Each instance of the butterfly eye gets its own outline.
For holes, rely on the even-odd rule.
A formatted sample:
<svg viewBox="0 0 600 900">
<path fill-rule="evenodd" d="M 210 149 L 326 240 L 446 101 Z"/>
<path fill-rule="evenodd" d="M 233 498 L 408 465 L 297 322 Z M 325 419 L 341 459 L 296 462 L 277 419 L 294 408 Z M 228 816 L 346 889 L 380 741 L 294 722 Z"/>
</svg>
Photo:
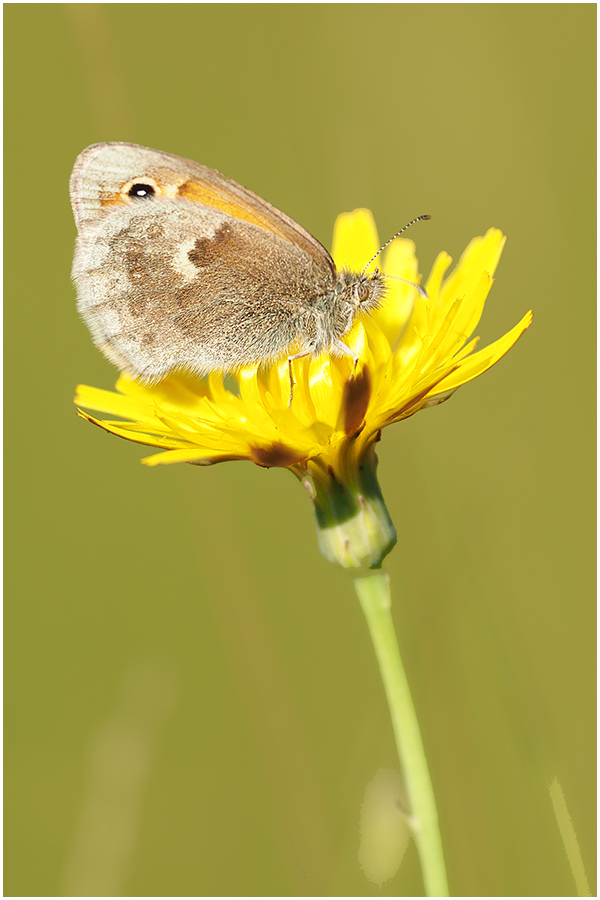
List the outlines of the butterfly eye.
<svg viewBox="0 0 600 900">
<path fill-rule="evenodd" d="M 369 289 L 367 285 L 363 283 L 359 283 L 356 287 L 356 295 L 359 301 L 364 302 L 369 296 Z"/>
<path fill-rule="evenodd" d="M 128 192 L 128 196 L 136 200 L 141 199 L 145 200 L 150 199 L 156 194 L 156 190 L 152 185 L 141 183 L 137 183 L 132 185 Z"/>
</svg>

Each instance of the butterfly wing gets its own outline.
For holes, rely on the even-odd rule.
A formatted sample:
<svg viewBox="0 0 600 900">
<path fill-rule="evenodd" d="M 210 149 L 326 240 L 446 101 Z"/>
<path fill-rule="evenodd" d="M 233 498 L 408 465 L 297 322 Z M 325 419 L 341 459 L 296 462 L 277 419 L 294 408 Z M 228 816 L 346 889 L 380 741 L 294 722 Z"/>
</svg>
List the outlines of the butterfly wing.
<svg viewBox="0 0 600 900">
<path fill-rule="evenodd" d="M 315 299 L 330 293 L 335 283 L 335 266 L 325 248 L 293 220 L 239 184 L 200 164 L 161 152 L 129 144 L 115 143 L 91 146 L 77 159 L 70 182 L 72 206 L 79 231 L 72 274 L 78 290 L 78 307 L 97 344 L 115 364 L 134 375 L 153 380 L 180 366 L 202 373 L 278 357 L 292 345 L 310 342 Z"/>
</svg>

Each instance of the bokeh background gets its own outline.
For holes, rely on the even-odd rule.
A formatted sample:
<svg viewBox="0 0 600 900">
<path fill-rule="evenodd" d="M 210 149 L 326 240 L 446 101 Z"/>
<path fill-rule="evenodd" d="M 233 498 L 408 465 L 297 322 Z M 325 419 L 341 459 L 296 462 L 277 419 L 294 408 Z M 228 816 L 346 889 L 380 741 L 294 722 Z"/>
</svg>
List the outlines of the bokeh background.
<svg viewBox="0 0 600 900">
<path fill-rule="evenodd" d="M 404 5 L 9 4 L 5 7 L 6 399 L 5 893 L 12 895 L 418 895 L 423 892 L 417 856 L 411 845 L 397 874 L 380 889 L 368 881 L 359 863 L 359 817 L 365 789 L 380 769 L 398 769 L 391 728 L 371 646 L 350 579 L 319 556 L 308 498 L 288 473 L 235 462 L 203 470 L 184 465 L 148 471 L 138 463 L 145 449 L 109 436 L 77 418 L 71 401 L 77 382 L 112 388 L 117 372 L 97 351 L 77 313 L 69 272 L 74 233 L 67 182 L 76 155 L 93 141 L 127 140 L 196 159 L 233 177 L 284 210 L 329 246 L 335 215 L 362 205 L 373 209 L 383 241 L 416 214 L 433 214 L 412 231 L 424 274 L 442 248 L 457 259 L 471 238 L 497 225 L 509 238 L 478 333 L 489 343 L 534 308 L 534 325 L 504 360 L 445 404 L 387 430 L 380 446 L 380 481 L 400 539 L 388 561 L 397 629 L 421 722 L 438 802 L 452 893 L 460 895 L 571 895 L 575 891 L 548 790 L 559 779 L 594 892 L 595 826 L 594 389 L 595 5 L 578 4 Z"/>
</svg>

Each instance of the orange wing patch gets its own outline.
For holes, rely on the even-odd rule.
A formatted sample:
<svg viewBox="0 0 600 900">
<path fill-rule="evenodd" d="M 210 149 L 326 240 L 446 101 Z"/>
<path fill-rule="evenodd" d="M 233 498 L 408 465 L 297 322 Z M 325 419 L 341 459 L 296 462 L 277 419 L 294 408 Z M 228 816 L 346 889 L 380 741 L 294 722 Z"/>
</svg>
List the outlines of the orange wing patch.
<svg viewBox="0 0 600 900">
<path fill-rule="evenodd" d="M 262 214 L 259 210 L 246 203 L 240 198 L 232 195 L 211 185 L 203 184 L 190 179 L 179 186 L 178 195 L 194 202 L 218 209 L 226 214 L 258 226 L 269 232 L 289 241 L 290 237 L 288 232 L 282 228 L 278 224 L 272 217 Z"/>
</svg>

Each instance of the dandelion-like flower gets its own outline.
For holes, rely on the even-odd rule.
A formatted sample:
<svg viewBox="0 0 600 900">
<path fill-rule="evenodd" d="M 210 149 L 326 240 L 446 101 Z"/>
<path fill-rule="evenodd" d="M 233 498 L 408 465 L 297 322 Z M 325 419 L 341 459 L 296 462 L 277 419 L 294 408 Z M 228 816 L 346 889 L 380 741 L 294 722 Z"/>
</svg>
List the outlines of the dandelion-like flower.
<svg viewBox="0 0 600 900">
<path fill-rule="evenodd" d="M 78 406 L 121 417 L 122 421 L 100 420 L 79 410 L 79 414 L 117 436 L 164 450 L 141 461 L 150 466 L 180 462 L 205 465 L 231 460 L 249 460 L 260 466 L 288 468 L 304 483 L 313 500 L 321 550 L 327 558 L 347 568 L 365 566 L 376 568 L 395 543 L 395 533 L 377 481 L 375 446 L 384 427 L 446 399 L 459 387 L 491 368 L 513 345 L 532 321 L 531 311 L 508 333 L 484 349 L 475 351 L 478 339 L 471 336 L 479 321 L 506 238 L 495 228 L 484 236 L 472 240 L 452 273 L 446 275 L 452 259 L 441 252 L 425 285 L 426 298 L 415 289 L 419 276 L 413 241 L 397 238 L 383 255 L 382 271 L 388 276 L 385 300 L 379 309 L 360 318 L 343 340 L 360 359 L 355 371 L 352 357 L 323 356 L 295 360 L 293 399 L 291 405 L 287 357 L 272 366 L 254 365 L 227 376 L 216 372 L 204 379 L 176 372 L 156 384 L 143 384 L 122 374 L 116 385 L 117 393 L 80 385 L 76 398 Z M 338 267 L 361 271 L 380 246 L 370 211 L 359 210 L 339 217 L 335 225 L 332 255 Z"/>
</svg>

